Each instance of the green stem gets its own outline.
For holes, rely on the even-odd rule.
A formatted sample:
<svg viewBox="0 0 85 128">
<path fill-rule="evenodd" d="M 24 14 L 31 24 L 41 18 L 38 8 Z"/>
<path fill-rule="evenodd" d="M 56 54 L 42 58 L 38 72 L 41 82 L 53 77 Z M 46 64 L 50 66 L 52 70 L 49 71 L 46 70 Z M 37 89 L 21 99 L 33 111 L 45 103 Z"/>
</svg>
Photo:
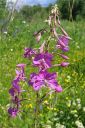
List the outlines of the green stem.
<svg viewBox="0 0 85 128">
<path fill-rule="evenodd" d="M 39 108 L 38 110 L 39 106 L 38 108 L 38 103 L 39 95 L 37 91 L 36 96 L 36 101 L 35 114 L 35 119 L 34 124 L 34 128 L 38 128 L 39 127 L 38 120 Z"/>
</svg>

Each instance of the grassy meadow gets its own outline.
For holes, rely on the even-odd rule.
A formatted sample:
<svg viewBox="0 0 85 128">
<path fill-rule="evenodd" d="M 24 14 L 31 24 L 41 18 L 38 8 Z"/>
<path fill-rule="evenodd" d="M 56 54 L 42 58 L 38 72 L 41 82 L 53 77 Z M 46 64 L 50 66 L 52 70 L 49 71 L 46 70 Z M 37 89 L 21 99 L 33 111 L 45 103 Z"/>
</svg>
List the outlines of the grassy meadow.
<svg viewBox="0 0 85 128">
<path fill-rule="evenodd" d="M 39 120 L 39 128 L 84 128 L 85 126 L 85 23 L 83 20 L 79 21 L 73 22 L 62 20 L 62 24 L 65 29 L 68 33 L 72 39 L 70 42 L 70 50 L 68 54 L 69 58 L 70 65 L 66 68 L 55 68 L 51 70 L 58 72 L 58 80 L 60 84 L 61 84 L 63 88 L 63 92 L 61 93 L 53 94 L 56 96 L 49 96 L 45 99 L 40 107 Z M 32 128 L 33 122 L 33 113 L 35 97 L 35 92 L 34 92 L 29 88 L 27 84 L 22 85 L 24 88 L 28 90 L 28 93 L 22 95 L 29 99 L 27 100 L 29 101 L 24 101 L 22 104 L 22 109 L 21 107 L 22 112 L 15 118 L 10 118 L 7 112 L 10 102 L 10 96 L 8 92 L 8 91 L 11 86 L 11 82 L 13 79 L 15 75 L 15 69 L 17 64 L 20 63 L 28 63 L 28 60 L 27 60 L 23 58 L 24 48 L 27 47 L 36 47 L 40 46 L 36 42 L 32 34 L 36 31 L 46 27 L 46 23 L 41 19 L 36 19 L 36 17 L 30 22 L 24 22 L 23 20 L 15 19 L 8 25 L 8 30 L 6 34 L 5 32 L 0 35 L 0 128 Z M 29 79 L 29 77 L 30 73 L 34 72 L 34 68 L 33 68 L 29 66 L 26 69 L 26 73 Z M 56 57 L 56 64 L 57 62 L 57 55 Z M 78 126 L 80 125 L 81 127 Z"/>
</svg>

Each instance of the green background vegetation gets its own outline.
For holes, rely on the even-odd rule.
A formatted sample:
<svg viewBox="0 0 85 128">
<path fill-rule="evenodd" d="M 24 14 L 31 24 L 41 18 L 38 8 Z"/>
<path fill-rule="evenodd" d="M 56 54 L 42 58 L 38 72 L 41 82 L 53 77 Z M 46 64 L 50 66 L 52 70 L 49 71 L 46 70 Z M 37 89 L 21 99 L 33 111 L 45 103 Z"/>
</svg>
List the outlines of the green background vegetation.
<svg viewBox="0 0 85 128">
<path fill-rule="evenodd" d="M 35 94 L 30 87 L 30 92 L 29 93 L 29 88 L 27 84 L 22 86 L 26 86 L 24 88 L 28 90 L 28 94 L 23 94 L 29 100 L 22 103 L 23 108 L 21 108 L 23 112 L 16 118 L 12 119 L 8 116 L 7 110 L 9 106 L 10 102 L 10 96 L 8 92 L 8 91 L 11 86 L 11 82 L 13 79 L 15 75 L 15 68 L 18 63 L 28 63 L 28 60 L 24 59 L 23 56 L 24 51 L 24 47 L 37 47 L 39 46 L 36 42 L 33 36 L 34 32 L 46 27 L 48 25 L 43 21 L 48 17 L 51 6 L 51 4 L 49 7 L 45 8 L 40 7 L 40 5 L 38 6 L 31 7 L 27 6 L 22 8 L 19 12 L 15 11 L 12 16 L 13 17 L 10 18 L 14 20 L 10 20 L 9 16 L 9 11 L 6 11 L 5 5 L 0 3 L 0 5 L 3 5 L 1 9 L 3 13 L 2 14 L 0 9 L 0 17 L 1 21 L 4 19 L 7 22 L 1 22 L 0 23 L 1 30 L 0 37 L 0 128 L 32 128 L 33 120 L 33 114 L 30 113 L 32 113 L 34 109 L 34 104 L 35 98 Z M 47 97 L 43 103 L 43 105 L 38 107 L 43 107 L 43 111 L 41 108 L 40 111 L 39 118 L 39 122 L 40 128 L 62 128 L 59 124 L 66 126 L 66 128 L 77 128 L 75 122 L 78 120 L 83 123 L 83 124 L 85 128 L 85 42 L 85 28 L 84 11 L 79 8 L 82 8 L 78 6 L 77 11 L 77 15 L 73 16 L 73 19 L 68 20 L 70 16 L 65 14 L 69 12 L 65 10 L 65 6 L 62 6 L 64 1 L 59 4 L 61 14 L 61 18 L 63 18 L 61 23 L 72 39 L 72 41 L 70 41 L 70 50 L 68 54 L 69 58 L 70 66 L 66 68 L 60 69 L 62 68 L 52 69 L 52 71 L 58 71 L 59 76 L 58 80 L 60 84 L 61 84 L 64 90 L 61 94 L 56 94 L 54 98 L 52 95 L 51 97 Z M 29 79 L 29 74 L 35 70 L 28 66 L 26 69 L 26 73 Z M 51 103 L 55 105 L 53 110 L 53 106 L 50 107 Z M 57 56 L 55 56 L 55 57 L 57 61 Z M 7 30 L 7 34 L 5 33 Z M 3 3 L 3 1 L 0 1 L 1 2 Z M 66 7 L 68 8 L 67 4 Z M 74 5 L 77 6 L 77 4 Z M 80 1 L 83 2 L 82 0 Z M 82 5 L 83 6 L 84 2 Z"/>
</svg>

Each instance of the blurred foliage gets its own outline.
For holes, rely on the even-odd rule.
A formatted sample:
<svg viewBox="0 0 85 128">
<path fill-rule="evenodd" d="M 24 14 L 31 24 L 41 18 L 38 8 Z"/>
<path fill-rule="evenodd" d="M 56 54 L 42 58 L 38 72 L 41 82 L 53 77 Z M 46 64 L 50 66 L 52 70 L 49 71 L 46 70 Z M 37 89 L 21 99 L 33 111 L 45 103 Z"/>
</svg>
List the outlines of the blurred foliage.
<svg viewBox="0 0 85 128">
<path fill-rule="evenodd" d="M 57 0 L 56 3 L 59 7 L 60 12 L 61 14 L 61 18 L 71 20 L 79 20 L 83 18 L 85 18 L 85 1 L 83 0 Z M 20 11 L 21 14 L 26 18 L 31 18 L 35 15 L 37 14 L 35 13 L 39 14 L 37 16 L 42 17 L 47 16 L 47 15 L 49 12 L 52 6 L 51 4 L 47 7 L 42 7 L 39 5 L 33 6 L 29 6 L 27 5 L 22 7 Z"/>
<path fill-rule="evenodd" d="M 72 17 L 75 21 L 77 17 L 80 17 L 85 18 L 85 1 L 83 0 L 57 0 L 57 3 L 59 7 L 61 14 L 62 18 L 67 19 L 69 19 L 70 13 L 70 9 L 72 9 Z M 72 8 L 72 6 L 73 6 L 73 7 Z"/>
<path fill-rule="evenodd" d="M 48 7 L 41 7 L 41 5 L 37 5 L 31 6 L 26 5 L 22 7 L 19 13 L 25 18 L 31 20 L 33 16 L 34 18 L 36 15 L 38 19 L 38 17 L 44 18 L 42 17 L 47 17 L 48 14 L 51 7 L 51 5 Z"/>
<path fill-rule="evenodd" d="M 85 1 L 83 0 L 57 0 L 56 3 L 57 4 L 58 4 L 60 12 L 61 18 L 71 20 L 82 20 L 80 19 L 85 18 Z M 52 6 L 52 4 L 51 4 L 47 7 L 42 7 L 41 5 L 37 5 L 31 6 L 27 5 L 21 6 L 23 7 L 18 10 L 13 11 L 16 12 L 17 17 L 24 18 L 29 21 L 30 21 L 34 18 L 32 17 L 42 18 L 42 19 L 47 17 L 49 13 Z M 0 0 L 0 22 L 4 19 L 9 16 L 10 12 L 10 10 L 6 4 L 6 0 Z M 13 6 L 13 2 L 11 5 Z M 10 5 L 10 4 L 11 3 L 7 4 Z"/>
<path fill-rule="evenodd" d="M 5 16 L 7 11 L 6 8 L 6 0 L 0 0 L 0 19 L 4 17 Z"/>
<path fill-rule="evenodd" d="M 15 75 L 15 71 L 14 70 L 16 66 L 16 64 L 21 63 L 28 63 L 28 60 L 26 60 L 22 57 L 24 52 L 24 47 L 39 47 L 40 44 L 36 44 L 33 35 L 34 32 L 46 27 L 48 26 L 43 21 L 45 20 L 43 19 L 48 17 L 47 16 L 52 5 L 49 6 L 44 8 L 39 5 L 38 6 L 40 7 L 34 7 L 36 6 L 30 7 L 28 7 L 32 9 L 29 10 L 30 11 L 29 15 L 25 12 L 24 14 L 23 11 L 22 11 L 24 7 L 18 12 L 19 11 L 14 12 L 14 16 L 13 19 L 8 26 L 8 29 L 0 35 L 2 37 L 0 41 L 0 55 L 1 59 L 0 64 L 0 128 L 32 128 L 33 117 L 32 113 L 34 109 L 34 105 L 32 101 L 29 99 L 34 99 L 35 101 L 34 92 L 31 91 L 31 87 L 29 90 L 28 86 L 25 86 L 25 90 L 26 89 L 31 92 L 26 95 L 28 99 L 28 101 L 23 102 L 22 107 L 22 113 L 19 114 L 17 118 L 11 119 L 8 115 L 7 110 L 9 106 L 10 101 L 10 97 L 8 91 L 11 85 L 11 81 L 12 81 Z M 64 90 L 61 94 L 57 94 L 53 100 L 52 96 L 47 97 L 40 108 L 39 121 L 40 128 L 63 128 L 75 128 L 77 127 L 75 123 L 77 121 L 78 121 L 82 122 L 85 127 L 85 42 L 84 44 L 85 38 L 85 24 L 84 20 L 82 20 L 78 22 L 70 22 L 66 20 L 64 20 L 61 22 L 65 29 L 71 37 L 73 39 L 70 44 L 70 49 L 69 56 L 70 60 L 70 65 L 68 68 L 64 69 L 63 70 L 59 69 L 59 82 L 62 86 Z M 0 5 L 2 10 L 2 13 L 0 9 L 0 19 L 4 18 L 5 19 L 6 19 L 8 15 L 8 11 L 4 12 L 7 8 L 5 8 L 5 4 L 1 4 L 5 1 L 4 0 L 0 0 Z M 79 19 L 77 20 L 84 18 L 84 12 L 82 7 L 82 14 L 79 10 L 79 6 L 78 9 L 76 4 L 75 18 L 73 19 Z M 60 7 L 60 12 L 61 12 L 62 18 L 69 19 L 69 13 L 68 16 L 67 13 L 69 11 L 61 11 Z M 28 66 L 26 70 L 26 73 L 29 79 L 29 77 L 30 73 L 35 72 L 34 69 L 33 69 Z M 67 17 L 62 16 L 67 14 Z M 31 10 L 34 8 L 36 9 L 33 11 Z M 60 0 L 61 2 L 66 0 Z M 75 0 L 76 2 L 80 0 Z M 53 104 L 54 103 L 53 107 L 51 104 Z M 56 59 L 57 61 L 57 57 L 56 55 Z M 57 69 L 53 69 L 54 71 Z M 27 22 L 30 21 L 32 22 Z M 64 125 L 65 127 L 62 126 Z"/>
</svg>

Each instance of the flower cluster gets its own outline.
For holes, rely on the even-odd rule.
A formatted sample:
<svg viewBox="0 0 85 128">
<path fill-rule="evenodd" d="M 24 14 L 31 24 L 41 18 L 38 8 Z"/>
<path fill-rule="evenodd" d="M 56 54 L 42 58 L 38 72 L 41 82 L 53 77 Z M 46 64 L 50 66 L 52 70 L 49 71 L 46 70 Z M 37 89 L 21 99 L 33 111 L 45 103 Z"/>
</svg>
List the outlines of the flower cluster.
<svg viewBox="0 0 85 128">
<path fill-rule="evenodd" d="M 52 10 L 49 16 L 48 20 L 45 21 L 49 23 L 48 24 L 50 29 L 50 31 L 45 29 L 41 29 L 41 30 L 35 33 L 34 34 L 36 40 L 40 45 L 41 37 L 43 38 L 43 34 L 48 33 L 49 36 L 44 41 L 40 46 L 41 47 L 33 49 L 31 48 L 25 48 L 24 51 L 24 58 L 26 58 L 31 61 L 32 61 L 32 66 L 38 69 L 38 72 L 36 73 L 32 72 L 30 75 L 30 79 L 28 80 L 28 84 L 32 86 L 35 91 L 39 91 L 42 87 L 45 87 L 49 90 L 47 91 L 53 90 L 53 92 L 62 92 L 63 89 L 62 88 L 60 84 L 58 83 L 57 78 L 58 77 L 56 72 L 49 72 L 48 68 L 49 69 L 55 67 L 53 66 L 58 66 L 65 67 L 69 65 L 69 63 L 64 61 L 70 59 L 64 54 L 62 53 L 69 51 L 69 40 L 71 39 L 61 25 L 59 17 L 59 12 L 57 6 L 55 6 Z M 18 64 L 17 66 L 18 70 L 16 70 L 16 76 L 12 83 L 12 87 L 9 91 L 10 94 L 12 98 L 12 102 L 14 103 L 14 107 L 10 107 L 8 110 L 9 114 L 13 117 L 15 117 L 19 111 L 20 102 L 20 98 L 19 98 L 21 94 L 21 88 L 19 84 L 20 81 L 25 81 L 26 79 L 24 71 L 24 69 L 26 65 L 24 64 Z M 56 51 L 56 54 L 64 59 L 63 61 L 58 64 L 54 64 L 54 56 L 55 52 L 51 52 L 50 47 L 49 47 L 52 42 L 51 41 L 51 40 L 53 37 L 55 42 L 55 46 L 53 50 L 54 51 Z M 58 34 L 56 28 L 60 29 L 62 33 L 63 34 Z"/>
<path fill-rule="evenodd" d="M 21 99 L 20 101 L 20 96 L 22 91 L 20 85 L 19 86 L 20 81 L 25 81 L 26 79 L 24 71 L 24 69 L 26 65 L 27 64 L 19 64 L 17 65 L 16 76 L 15 78 L 12 82 L 12 86 L 9 90 L 10 96 L 11 94 L 11 99 L 13 106 L 8 109 L 8 114 L 9 112 L 10 116 L 15 117 L 19 111 L 20 103 Z"/>
<path fill-rule="evenodd" d="M 58 85 L 58 82 L 56 80 L 56 73 L 49 73 L 46 71 L 43 71 L 39 72 L 39 74 L 33 73 L 30 75 L 30 79 L 29 84 L 32 85 L 35 90 L 39 90 L 41 87 L 46 86 L 50 88 L 50 89 L 54 89 L 55 91 L 60 92 L 62 91 L 62 89 L 60 85 Z"/>
</svg>

